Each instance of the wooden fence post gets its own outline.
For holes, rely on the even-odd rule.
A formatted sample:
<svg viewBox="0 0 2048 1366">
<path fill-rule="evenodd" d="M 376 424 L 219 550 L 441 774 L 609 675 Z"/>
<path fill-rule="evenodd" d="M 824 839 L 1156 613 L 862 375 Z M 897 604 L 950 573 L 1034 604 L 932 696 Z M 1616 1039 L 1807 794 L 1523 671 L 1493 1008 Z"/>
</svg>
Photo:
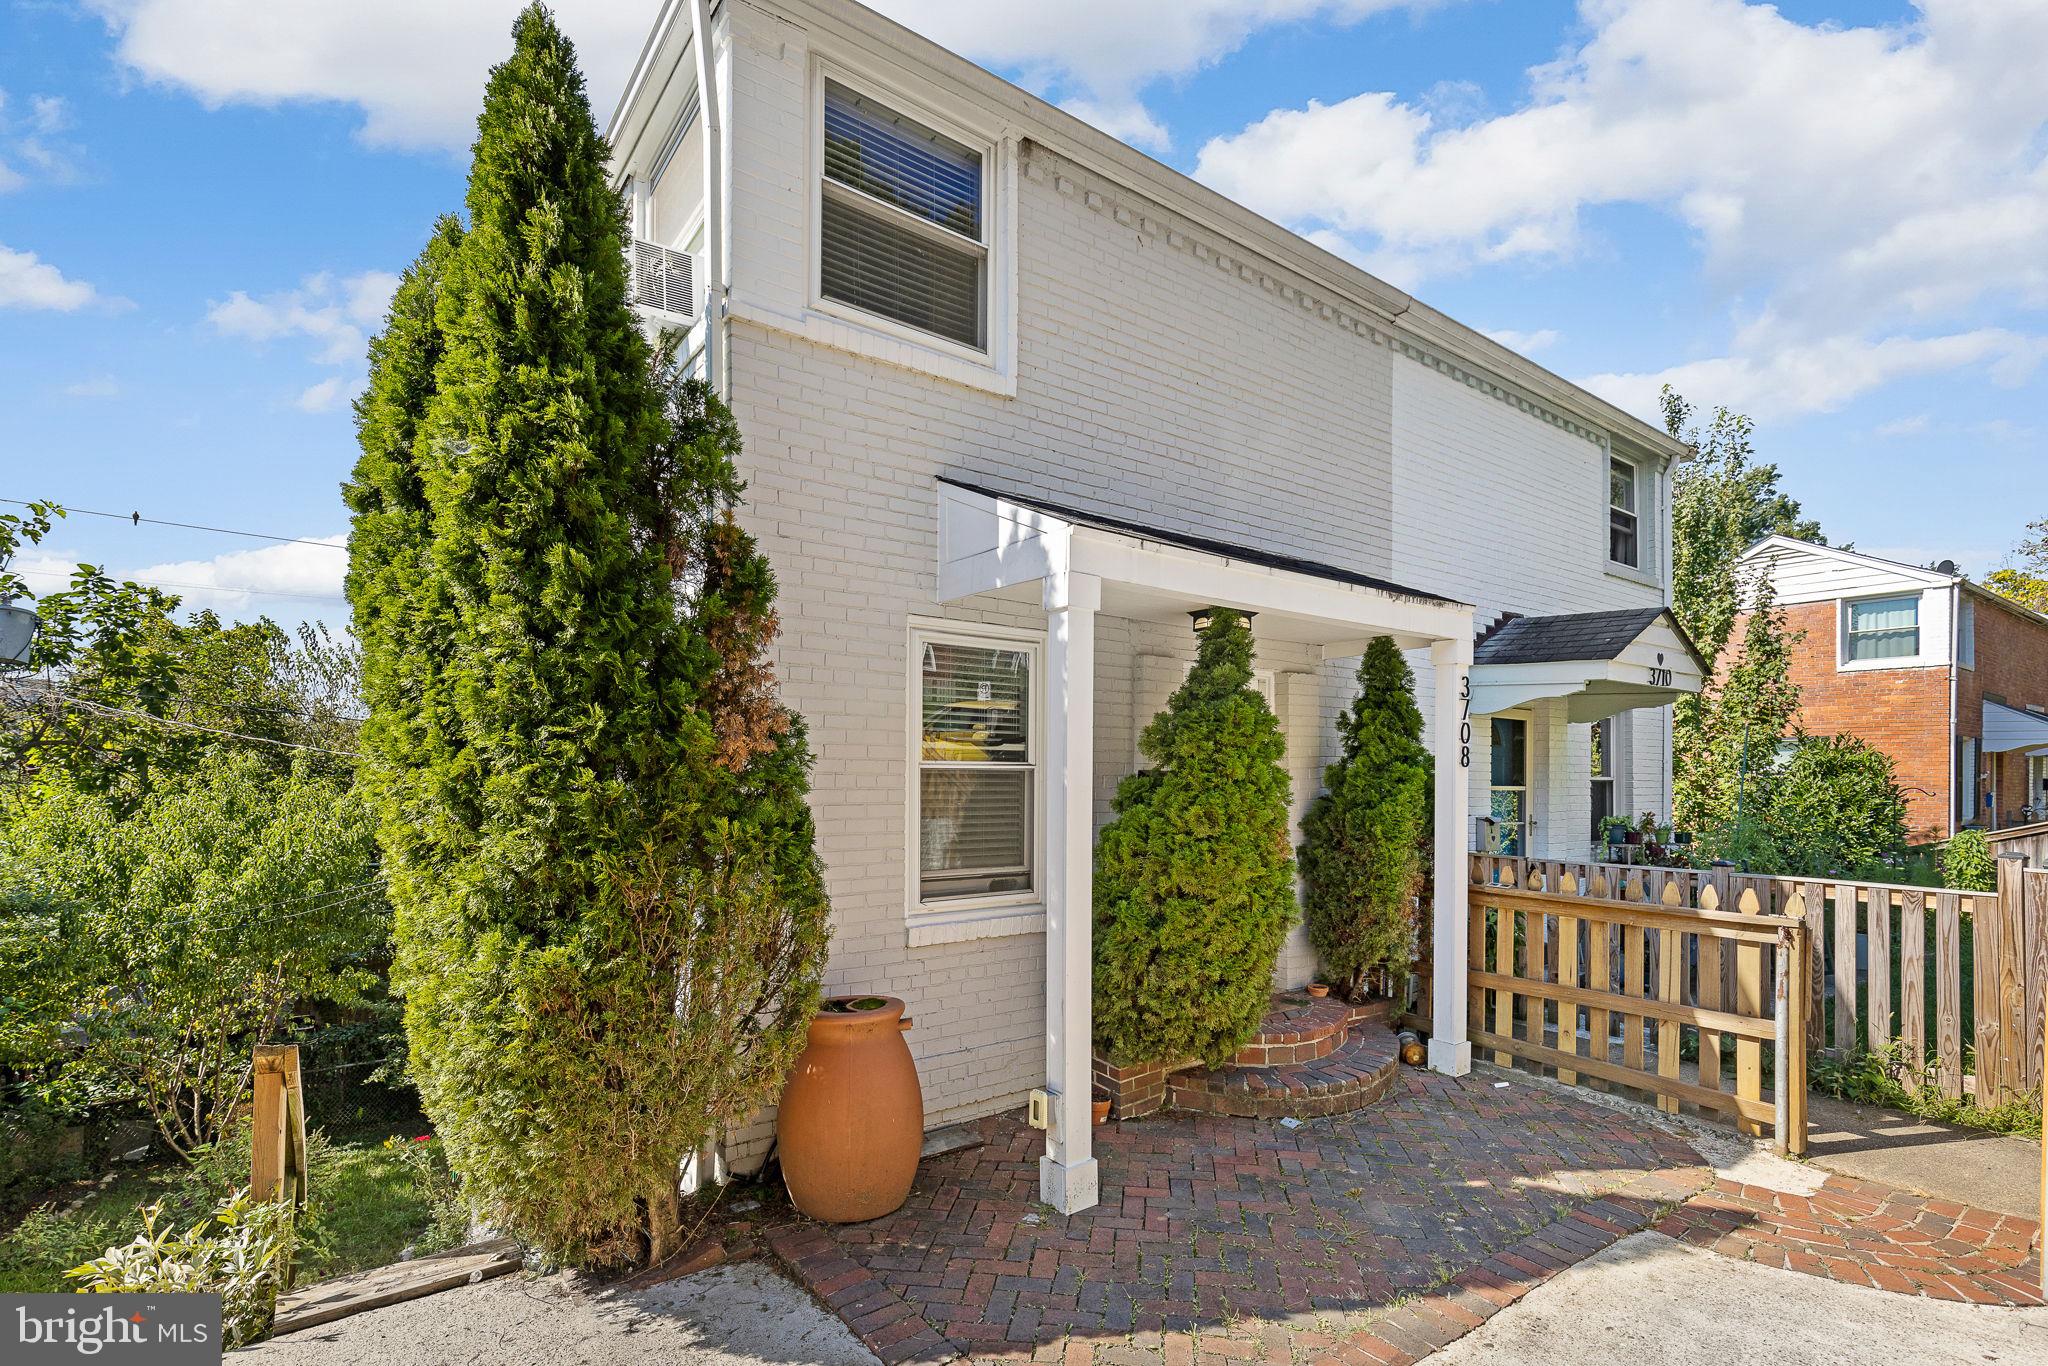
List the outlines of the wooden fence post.
<svg viewBox="0 0 2048 1366">
<path fill-rule="evenodd" d="M 294 1045 L 258 1045 L 254 1048 L 250 1191 L 257 1200 L 291 1199 L 296 1204 L 303 1204 L 308 1194 L 306 1163 L 305 1115 L 298 1046 Z"/>
</svg>

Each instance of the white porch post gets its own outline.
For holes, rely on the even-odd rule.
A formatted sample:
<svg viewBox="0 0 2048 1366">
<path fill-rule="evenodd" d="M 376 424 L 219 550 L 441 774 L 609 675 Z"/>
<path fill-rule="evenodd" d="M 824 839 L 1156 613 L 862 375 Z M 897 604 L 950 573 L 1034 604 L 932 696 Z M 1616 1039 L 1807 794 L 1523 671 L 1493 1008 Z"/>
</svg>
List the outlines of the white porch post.
<svg viewBox="0 0 2048 1366">
<path fill-rule="evenodd" d="M 1466 1013 L 1467 976 L 1469 767 L 1473 750 L 1469 703 L 1473 645 L 1469 635 L 1436 641 L 1430 648 L 1435 697 L 1432 733 L 1435 764 L 1435 841 L 1433 929 L 1433 1005 L 1429 1066 L 1449 1076 L 1465 1075 L 1472 1065 Z"/>
<path fill-rule="evenodd" d="M 1101 603 L 1101 579 L 1088 573 L 1056 572 L 1044 580 L 1044 603 L 1048 618 L 1043 725 L 1047 872 L 1045 884 L 1047 1090 L 1051 1098 L 1046 1152 L 1041 1159 L 1041 1200 L 1065 1214 L 1077 1213 L 1098 1203 L 1098 1171 L 1092 1150 L 1092 893 L 1094 622 Z"/>
</svg>

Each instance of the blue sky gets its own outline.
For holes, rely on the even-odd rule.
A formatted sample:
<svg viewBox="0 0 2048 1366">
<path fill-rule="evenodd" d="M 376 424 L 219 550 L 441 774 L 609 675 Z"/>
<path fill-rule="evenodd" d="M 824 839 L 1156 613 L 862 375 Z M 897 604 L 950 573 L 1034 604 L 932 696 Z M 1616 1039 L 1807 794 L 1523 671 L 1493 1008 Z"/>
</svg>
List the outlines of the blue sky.
<svg viewBox="0 0 2048 1366">
<path fill-rule="evenodd" d="M 892 0 L 880 7 L 1582 382 L 1640 412 L 1668 377 L 1704 408 L 1723 402 L 1758 418 L 1758 445 L 1832 537 L 1912 560 L 1953 556 L 1975 573 L 1996 566 L 2048 502 L 2040 420 L 2048 297 L 2047 0 L 1789 0 L 1775 7 L 1716 0 Z M 0 495 L 336 541 L 346 528 L 337 488 L 354 458 L 349 405 L 387 291 L 439 212 L 460 205 L 467 130 L 488 64 L 503 54 L 512 0 L 360 0 L 349 6 L 287 6 L 255 0 L 0 0 Z M 216 586 L 189 599 L 234 613 L 340 618 L 340 552 L 74 516 L 31 570 L 82 557 L 161 582 Z M 597 106 L 605 113 L 657 5 L 565 0 L 558 12 L 583 49 Z"/>
</svg>

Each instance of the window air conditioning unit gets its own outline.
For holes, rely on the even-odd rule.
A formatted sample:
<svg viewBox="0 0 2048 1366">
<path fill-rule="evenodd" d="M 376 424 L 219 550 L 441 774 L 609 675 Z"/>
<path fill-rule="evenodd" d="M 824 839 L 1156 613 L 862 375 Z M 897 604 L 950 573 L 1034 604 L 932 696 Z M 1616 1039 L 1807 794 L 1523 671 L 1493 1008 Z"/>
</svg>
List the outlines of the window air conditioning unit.
<svg viewBox="0 0 2048 1366">
<path fill-rule="evenodd" d="M 632 242 L 630 257 L 630 285 L 632 302 L 637 307 L 686 324 L 695 324 L 697 299 L 696 258 L 689 253 L 660 246 L 652 242 L 637 239 Z"/>
</svg>

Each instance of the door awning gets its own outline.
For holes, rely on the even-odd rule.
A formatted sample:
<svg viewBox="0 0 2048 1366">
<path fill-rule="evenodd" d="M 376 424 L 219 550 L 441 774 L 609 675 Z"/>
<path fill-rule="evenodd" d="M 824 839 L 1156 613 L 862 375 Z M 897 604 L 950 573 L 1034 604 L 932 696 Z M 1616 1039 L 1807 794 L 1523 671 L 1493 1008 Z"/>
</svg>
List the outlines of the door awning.
<svg viewBox="0 0 2048 1366">
<path fill-rule="evenodd" d="M 2048 745 L 2048 715 L 1987 700 L 1983 704 L 1981 747 L 1985 753 L 1999 753 L 2017 750 L 2031 750 Z"/>
<path fill-rule="evenodd" d="M 1584 724 L 1604 719 L 1626 710 L 1667 705 L 1680 696 L 1700 692 L 1707 673 L 1703 660 L 1667 607 L 1649 607 L 1542 617 L 1515 617 L 1501 623 L 1476 645 L 1472 674 L 1472 713 L 1485 716 L 1548 699 L 1566 699 L 1569 721 Z"/>
</svg>

